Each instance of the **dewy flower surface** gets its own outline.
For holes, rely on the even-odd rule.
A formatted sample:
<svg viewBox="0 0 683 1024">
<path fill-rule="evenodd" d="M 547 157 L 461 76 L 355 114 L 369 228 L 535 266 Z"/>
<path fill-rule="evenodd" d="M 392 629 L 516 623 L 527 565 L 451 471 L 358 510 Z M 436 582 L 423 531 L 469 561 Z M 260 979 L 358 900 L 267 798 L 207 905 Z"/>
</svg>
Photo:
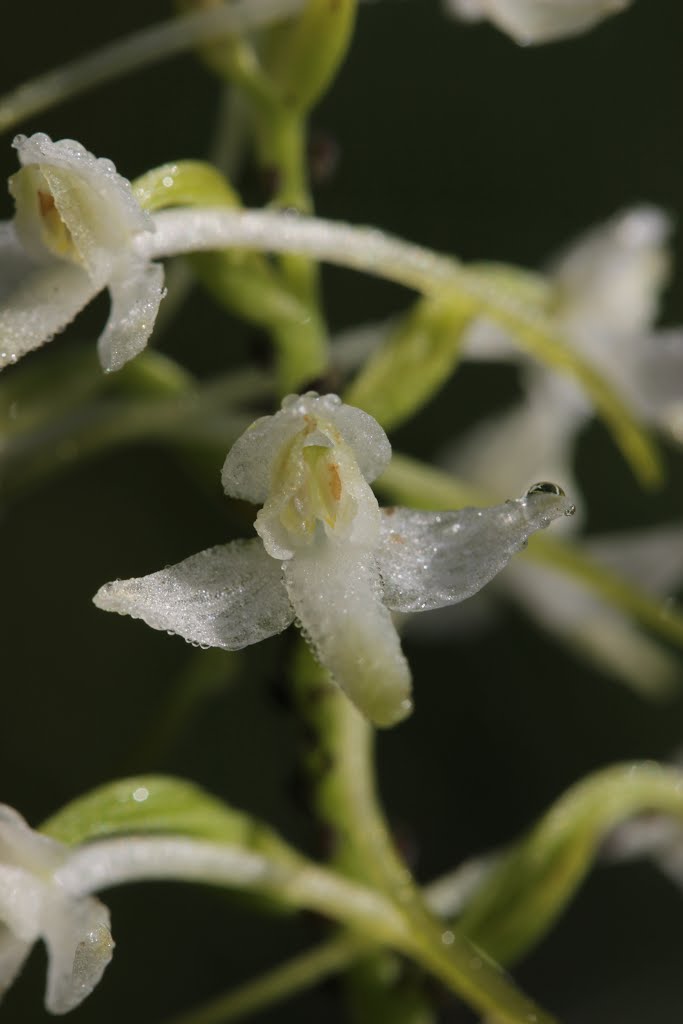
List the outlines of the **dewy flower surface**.
<svg viewBox="0 0 683 1024">
<path fill-rule="evenodd" d="M 163 268 L 134 253 L 133 240 L 142 233 L 154 230 L 152 219 L 135 201 L 129 182 L 118 174 L 111 160 L 95 158 L 77 142 L 67 139 L 55 142 L 41 132 L 28 138 L 18 135 L 14 141 L 22 167 L 8 182 L 17 209 L 13 221 L 0 223 L 0 367 L 13 362 L 59 333 L 96 294 L 107 286 L 111 297 L 111 312 L 97 346 L 103 369 L 116 370 L 146 346 L 163 293 Z"/>
<path fill-rule="evenodd" d="M 521 44 L 539 44 L 577 34 L 587 30 L 603 19 L 625 9 L 632 0 L 445 0 L 446 9 L 466 20 L 486 18 Z"/>
<path fill-rule="evenodd" d="M 31 829 L 20 815 L 6 805 L 0 805 L 0 998 L 12 983 L 37 940 L 41 937 L 47 945 L 49 960 L 45 1005 L 53 1014 L 63 1014 L 76 1007 L 95 987 L 111 958 L 113 945 L 109 929 L 109 916 L 106 907 L 94 898 L 75 891 L 60 879 L 60 871 L 68 865 L 71 854 L 67 847 Z"/>
<path fill-rule="evenodd" d="M 294 619 L 318 658 L 361 711 L 379 726 L 393 725 L 411 712 L 411 677 L 390 612 L 416 612 L 451 604 L 470 596 L 497 574 L 535 531 L 574 509 L 561 492 L 549 487 L 533 488 L 522 498 L 491 508 L 431 513 L 398 508 L 380 509 L 369 484 L 386 467 L 392 451 L 384 431 L 372 417 L 330 395 L 309 394 L 285 398 L 278 413 L 257 420 L 236 442 L 223 465 L 222 482 L 227 495 L 263 505 L 254 524 L 260 539 L 231 543 L 211 548 L 150 576 L 110 583 L 101 588 L 94 600 L 99 607 L 141 618 L 154 628 L 171 631 L 196 644 L 235 650 L 284 630 Z"/>
<path fill-rule="evenodd" d="M 671 224 L 661 209 L 642 205 L 624 210 L 573 242 L 551 268 L 557 326 L 567 342 L 625 397 L 639 417 L 679 439 L 683 436 L 683 330 L 654 330 L 661 292 L 668 275 L 667 241 Z M 476 427 L 454 447 L 448 461 L 455 471 L 472 481 L 488 486 L 493 479 L 503 492 L 521 475 L 531 479 L 548 476 L 574 492 L 572 477 L 573 448 L 580 429 L 592 418 L 594 410 L 574 381 L 523 362 L 524 400 L 510 410 L 498 413 Z M 519 360 L 519 353 L 501 329 L 483 320 L 474 324 L 465 343 L 466 359 Z"/>
</svg>

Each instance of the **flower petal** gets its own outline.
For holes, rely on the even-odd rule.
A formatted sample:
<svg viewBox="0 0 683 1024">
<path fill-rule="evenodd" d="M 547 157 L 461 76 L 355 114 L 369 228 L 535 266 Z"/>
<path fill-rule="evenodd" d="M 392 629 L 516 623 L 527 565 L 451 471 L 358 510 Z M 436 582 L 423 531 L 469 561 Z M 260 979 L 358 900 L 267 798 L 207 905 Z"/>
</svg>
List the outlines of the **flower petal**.
<svg viewBox="0 0 683 1024">
<path fill-rule="evenodd" d="M 152 220 L 135 199 L 130 183 L 118 173 L 110 160 L 93 156 L 78 142 L 68 139 L 53 142 L 46 134 L 37 133 L 28 138 L 19 134 L 14 141 L 22 168 L 37 168 L 47 184 L 52 199 L 84 266 L 93 279 L 102 282 L 108 278 L 114 266 L 113 261 L 135 234 L 153 230 Z M 18 208 L 18 216 L 23 220 L 24 211 Z M 26 172 L 19 171 L 17 178 Z"/>
<path fill-rule="evenodd" d="M 522 483 L 531 483 L 536 480 L 554 480 L 570 493 L 577 492 L 572 469 L 572 450 L 576 434 L 591 410 L 574 382 L 545 374 L 530 373 L 527 400 L 486 420 L 474 427 L 441 461 L 458 475 L 490 491 L 494 485 L 497 494 L 514 493 Z"/>
<path fill-rule="evenodd" d="M 284 630 L 294 619 L 282 581 L 280 564 L 267 555 L 260 540 L 233 542 L 208 549 L 190 557 L 179 563 L 145 577 L 115 581 L 101 587 L 93 600 L 99 608 L 142 619 L 153 628 L 175 633 L 195 644 L 234 650 L 252 644 Z"/>
<path fill-rule="evenodd" d="M 683 442 L 683 330 L 671 329 L 658 332 L 648 340 L 647 349 L 642 353 L 637 370 L 637 400 L 648 419 L 669 432 L 678 443 Z"/>
<path fill-rule="evenodd" d="M 359 408 L 343 403 L 335 407 L 330 418 L 342 435 L 345 441 L 352 449 L 361 472 L 367 482 L 372 482 L 383 472 L 391 458 L 391 446 L 386 434 L 376 419 Z"/>
<path fill-rule="evenodd" d="M 114 946 L 109 929 L 109 916 L 107 908 L 97 900 L 88 897 L 64 899 L 54 900 L 54 906 L 47 910 L 44 935 L 49 954 L 49 958 L 45 1004 L 48 1011 L 54 1014 L 64 1014 L 75 1008 L 89 995 L 100 980 L 105 969 L 111 960 Z"/>
<path fill-rule="evenodd" d="M 154 326 L 160 302 L 164 294 L 164 273 L 162 265 L 151 263 L 142 264 L 132 261 L 112 277 L 108 285 L 112 303 L 110 315 L 98 342 L 98 352 L 101 364 L 106 371 L 117 370 L 144 349 Z"/>
<path fill-rule="evenodd" d="M 382 603 L 380 584 L 372 551 L 368 548 L 333 542 L 319 534 L 315 545 L 298 551 L 293 558 L 283 564 L 284 577 L 291 602 L 303 633 L 319 660 L 362 713 L 379 726 L 395 725 L 412 710 L 410 670 L 401 650 L 399 639 L 389 613 Z"/>
<path fill-rule="evenodd" d="M 495 507 L 480 509 L 473 508 L 437 513 L 400 508 L 383 510 L 382 540 L 376 554 L 383 583 L 385 604 L 393 611 L 412 612 L 427 610 L 458 602 L 474 594 L 506 566 L 512 556 L 524 548 L 531 534 L 547 526 L 555 518 L 571 513 L 573 507 L 564 496 L 542 492 L 532 492 L 521 498 Z"/>
<path fill-rule="evenodd" d="M 291 395 L 283 399 L 282 408 L 276 414 L 257 419 L 235 443 L 228 454 L 222 470 L 222 483 L 227 495 L 262 505 L 270 495 L 275 465 L 286 446 L 300 432 L 317 428 L 328 435 L 331 446 L 339 443 L 333 434 L 338 431 L 343 441 L 351 447 L 361 472 L 367 481 L 373 479 L 386 467 L 391 455 L 391 447 L 384 431 L 373 418 L 361 410 L 342 404 L 338 396 L 331 394 L 320 396 L 312 392 L 301 396 Z"/>
<path fill-rule="evenodd" d="M 20 972 L 31 949 L 32 943 L 19 939 L 6 925 L 0 924 L 0 1001 Z"/>
<path fill-rule="evenodd" d="M 587 539 L 583 545 L 597 561 L 631 581 L 637 586 L 653 594 L 665 596 L 678 589 L 683 577 L 683 526 L 673 523 L 637 530 L 631 530 Z"/>
<path fill-rule="evenodd" d="M 627 339 L 638 338 L 649 329 L 658 312 L 661 290 L 668 276 L 669 262 L 666 245 L 671 229 L 670 218 L 659 208 L 652 206 L 639 206 L 622 211 L 577 239 L 554 266 L 553 275 L 564 298 L 563 311 L 568 331 L 587 336 L 581 345 L 581 336 L 575 339 L 587 355 L 599 357 L 605 333 Z M 593 351 L 587 350 L 591 338 Z"/>
<path fill-rule="evenodd" d="M 604 18 L 627 7 L 631 0 L 481 0 L 481 5 L 491 20 L 521 44 L 539 44 L 577 34 L 588 29 Z"/>
<path fill-rule="evenodd" d="M 94 297 L 98 291 L 84 270 L 64 262 L 35 267 L 2 302 L 0 310 L 0 368 L 15 361 L 26 353 L 41 346 L 70 323 L 82 308 Z"/>
</svg>

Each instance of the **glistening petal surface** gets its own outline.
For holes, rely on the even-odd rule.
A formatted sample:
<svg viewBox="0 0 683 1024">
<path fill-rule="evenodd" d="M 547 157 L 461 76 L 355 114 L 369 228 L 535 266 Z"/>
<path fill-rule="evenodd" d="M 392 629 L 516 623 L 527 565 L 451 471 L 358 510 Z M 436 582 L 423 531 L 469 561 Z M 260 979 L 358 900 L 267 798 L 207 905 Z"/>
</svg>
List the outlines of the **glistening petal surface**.
<svg viewBox="0 0 683 1024">
<path fill-rule="evenodd" d="M 283 566 L 288 593 L 303 633 L 318 659 L 361 712 L 378 726 L 391 726 L 409 714 L 412 707 L 410 671 L 389 613 L 381 602 L 381 590 L 373 553 L 369 548 L 334 543 L 319 535 L 316 544 L 300 551 Z"/>
<path fill-rule="evenodd" d="M 16 979 L 31 949 L 31 943 L 20 939 L 4 924 L 0 923 L 0 1000 Z"/>
<path fill-rule="evenodd" d="M 98 352 L 102 368 L 110 371 L 118 369 L 143 350 L 153 329 L 159 306 L 164 293 L 164 272 L 161 264 L 144 264 L 130 260 L 108 282 L 112 305 L 108 320 L 98 342 Z"/>
<path fill-rule="evenodd" d="M 372 480 L 384 469 L 391 456 L 391 447 L 384 431 L 373 418 L 361 410 L 342 404 L 338 396 L 331 394 L 320 396 L 312 392 L 301 396 L 295 395 L 287 396 L 283 401 L 281 410 L 271 416 L 260 418 L 237 440 L 228 454 L 222 470 L 222 482 L 226 494 L 261 505 L 269 498 L 276 462 L 287 445 L 300 431 L 317 429 L 327 434 L 332 445 L 337 444 L 336 431 L 352 449 L 359 468 L 366 480 Z"/>
<path fill-rule="evenodd" d="M 384 588 L 384 602 L 392 611 L 411 612 L 424 611 L 464 600 L 479 590 L 507 565 L 512 556 L 524 548 L 529 538 L 536 530 L 544 528 L 553 520 L 570 512 L 571 505 L 565 496 L 538 492 L 499 506 L 481 509 L 473 508 L 437 513 L 398 508 L 383 510 L 381 543 L 376 553 Z"/>
<path fill-rule="evenodd" d="M 2 302 L 0 309 L 0 368 L 15 361 L 26 353 L 41 346 L 70 323 L 99 290 L 91 281 L 85 271 L 75 266 L 64 263 L 56 263 L 48 265 L 35 267 Z"/>
<path fill-rule="evenodd" d="M 75 1008 L 92 992 L 112 958 L 113 944 L 109 930 L 109 915 L 105 906 L 90 896 L 61 901 L 55 900 L 55 907 L 48 912 L 44 938 L 50 953 L 45 1004 L 52 1014 L 64 1014 Z"/>
<path fill-rule="evenodd" d="M 629 4 L 631 0 L 482 0 L 482 6 L 492 21 L 509 33 L 520 44 L 543 43 L 580 33 L 590 28 L 602 19 L 623 9 Z"/>
<path fill-rule="evenodd" d="M 153 628 L 176 633 L 192 643 L 231 650 L 239 649 L 282 631 L 292 622 L 294 617 L 282 579 L 280 563 L 267 555 L 260 540 L 232 542 L 205 550 L 165 569 L 144 577 L 117 581 L 104 585 L 93 598 L 99 608 L 142 619 Z"/>
</svg>

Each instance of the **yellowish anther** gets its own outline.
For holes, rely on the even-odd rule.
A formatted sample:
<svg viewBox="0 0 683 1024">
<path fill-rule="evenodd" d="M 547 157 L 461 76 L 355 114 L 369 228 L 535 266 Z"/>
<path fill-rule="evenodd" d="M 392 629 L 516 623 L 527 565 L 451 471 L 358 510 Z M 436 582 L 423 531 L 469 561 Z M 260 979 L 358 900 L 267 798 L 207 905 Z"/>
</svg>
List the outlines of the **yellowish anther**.
<svg viewBox="0 0 683 1024">
<path fill-rule="evenodd" d="M 77 254 L 70 231 L 64 222 L 57 209 L 54 198 L 51 193 L 38 189 L 37 193 L 38 209 L 42 224 L 45 244 L 56 254 L 65 258 L 76 258 Z"/>
<path fill-rule="evenodd" d="M 330 530 L 334 530 L 340 510 L 343 489 L 341 477 L 334 449 L 323 445 L 305 444 L 300 436 L 292 447 L 298 449 L 297 456 L 300 460 L 300 483 L 284 506 L 280 515 L 281 524 L 291 534 L 299 538 L 313 535 L 318 521 L 324 523 Z"/>
<path fill-rule="evenodd" d="M 38 167 L 30 166 L 23 168 L 9 179 L 9 186 L 17 207 L 17 227 L 25 241 L 29 244 L 38 242 L 57 257 L 81 264 L 80 254 L 73 240 L 72 234 L 60 213 L 52 191 L 44 175 Z"/>
</svg>

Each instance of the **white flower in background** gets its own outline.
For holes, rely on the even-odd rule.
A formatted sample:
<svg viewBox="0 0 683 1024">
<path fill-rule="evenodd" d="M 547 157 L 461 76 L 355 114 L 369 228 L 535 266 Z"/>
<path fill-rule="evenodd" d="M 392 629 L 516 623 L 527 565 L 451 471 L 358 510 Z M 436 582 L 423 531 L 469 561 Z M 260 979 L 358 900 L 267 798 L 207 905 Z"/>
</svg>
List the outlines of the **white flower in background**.
<svg viewBox="0 0 683 1024">
<path fill-rule="evenodd" d="M 667 215 L 653 207 L 634 207 L 611 218 L 575 242 L 550 270 L 550 282 L 554 289 L 557 332 L 628 402 L 639 417 L 679 440 L 683 440 L 683 330 L 654 331 L 660 296 L 670 274 L 667 243 L 672 226 Z M 508 428 L 518 433 L 520 444 L 531 453 L 535 447 L 530 440 L 540 423 L 553 435 L 547 441 L 566 464 L 577 433 L 593 415 L 592 405 L 578 384 L 529 363 L 501 329 L 481 318 L 468 333 L 463 352 L 466 358 L 522 361 L 525 399 L 515 410 L 485 424 L 480 433 L 483 450 L 489 454 L 489 437 Z M 480 463 L 477 447 L 479 434 L 476 429 L 459 448 L 462 465 L 472 475 Z M 480 471 L 490 479 L 500 479 L 488 464 Z M 509 472 L 510 460 L 501 460 L 500 470 Z"/>
<path fill-rule="evenodd" d="M 541 44 L 584 32 L 605 18 L 617 13 L 629 6 L 631 0 L 443 0 L 447 11 L 464 20 L 473 21 L 486 18 L 521 44 Z"/>
<path fill-rule="evenodd" d="M 309 394 L 285 398 L 280 413 L 257 420 L 234 444 L 223 467 L 222 482 L 227 495 L 263 505 L 254 524 L 260 539 L 236 541 L 212 548 L 147 577 L 109 583 L 93 599 L 100 608 L 141 618 L 154 628 L 171 631 L 200 646 L 238 649 L 280 632 L 295 621 L 319 659 L 356 705 L 378 725 L 391 726 L 411 712 L 411 678 L 390 613 L 422 611 L 461 601 L 477 591 L 506 565 L 533 532 L 574 509 L 557 489 L 545 485 L 531 489 L 526 496 L 493 508 L 430 513 L 398 508 L 380 509 L 369 484 L 386 466 L 392 453 L 385 433 L 370 415 L 342 403 L 337 396 Z"/>
<path fill-rule="evenodd" d="M 579 239 L 556 263 L 550 275 L 555 287 L 558 330 L 629 402 L 638 415 L 680 441 L 683 437 L 683 330 L 653 331 L 661 292 L 669 270 L 665 245 L 671 226 L 662 212 L 649 206 L 627 210 Z M 504 494 L 511 481 L 549 477 L 574 494 L 580 493 L 573 472 L 574 448 L 579 432 L 594 414 L 588 399 L 572 380 L 524 363 L 522 378 L 525 400 L 479 424 L 444 455 L 443 462 L 460 475 L 489 489 L 492 483 Z M 520 603 L 543 627 L 610 674 L 639 689 L 665 693 L 681 672 L 677 661 L 665 647 L 642 632 L 631 619 L 591 593 L 581 581 L 553 568 L 528 561 L 514 564 L 496 588 Z M 663 598 L 675 592 L 683 577 L 683 527 L 666 525 L 633 532 L 592 538 L 581 544 L 589 556 L 651 595 Z M 492 324 L 477 323 L 466 342 L 466 356 L 475 359 L 519 359 L 507 336 Z M 580 522 L 565 522 L 566 531 L 576 530 Z"/>
<path fill-rule="evenodd" d="M 76 1007 L 96 986 L 112 956 L 113 944 L 109 930 L 109 916 L 106 907 L 94 898 L 80 893 L 59 876 L 68 869 L 72 853 L 69 848 L 31 829 L 20 815 L 5 805 L 0 805 L 0 998 L 19 973 L 35 942 L 42 938 L 47 946 L 49 959 L 45 1005 L 52 1014 L 63 1014 Z"/>
<path fill-rule="evenodd" d="M 579 239 L 551 269 L 551 283 L 554 287 L 558 333 L 622 395 L 640 418 L 683 440 L 683 330 L 653 331 L 662 288 L 669 273 L 666 243 L 670 229 L 669 221 L 661 211 L 648 206 L 628 209 Z M 526 362 L 501 329 L 482 319 L 471 328 L 464 346 L 464 357 L 475 360 L 523 360 L 524 401 L 501 415 L 495 415 L 477 427 L 451 450 L 447 462 L 467 478 L 489 487 L 492 480 L 504 494 L 512 474 L 516 480 L 546 477 L 571 485 L 573 449 L 579 431 L 593 416 L 593 408 L 577 382 Z"/>
<path fill-rule="evenodd" d="M 129 182 L 117 173 L 112 161 L 96 158 L 73 140 L 52 141 L 44 133 L 29 137 L 17 136 L 14 142 L 22 168 L 8 182 L 17 207 L 14 220 L 0 224 L 0 368 L 47 342 L 66 326 L 93 297 L 106 287 L 111 295 L 111 312 L 98 343 L 99 358 L 105 370 L 116 370 L 146 347 L 163 293 L 163 268 L 137 255 L 132 242 L 139 234 L 155 230 L 152 220 L 135 200 Z"/>
</svg>

